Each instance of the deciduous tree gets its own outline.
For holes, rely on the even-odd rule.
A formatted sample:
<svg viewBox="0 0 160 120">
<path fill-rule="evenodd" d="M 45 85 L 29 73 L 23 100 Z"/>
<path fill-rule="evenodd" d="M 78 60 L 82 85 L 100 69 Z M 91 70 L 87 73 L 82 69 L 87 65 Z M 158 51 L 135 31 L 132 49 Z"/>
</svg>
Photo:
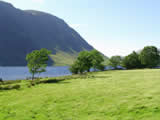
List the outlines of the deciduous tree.
<svg viewBox="0 0 160 120">
<path fill-rule="evenodd" d="M 34 79 L 34 75 L 37 73 L 41 73 L 46 71 L 45 69 L 47 65 L 47 61 L 49 60 L 49 56 L 47 55 L 51 54 L 51 51 L 48 50 L 44 48 L 40 49 L 42 50 L 35 50 L 28 54 L 27 53 L 26 59 L 28 63 L 27 65 L 29 69 L 29 71 L 32 75 L 32 80 Z"/>
<path fill-rule="evenodd" d="M 122 62 L 122 57 L 120 56 L 112 56 L 109 60 L 109 65 L 110 65 L 116 69 L 117 69 L 117 66 L 120 66 Z"/>
<path fill-rule="evenodd" d="M 156 67 L 158 65 L 160 58 L 159 52 L 157 48 L 154 46 L 148 46 L 144 47 L 144 48 L 140 53 L 139 58 L 141 62 L 144 66 L 149 68 Z"/>
<path fill-rule="evenodd" d="M 129 69 L 142 68 L 143 67 L 139 58 L 139 54 L 137 54 L 134 50 L 132 53 L 127 56 L 123 59 L 122 63 L 125 68 Z"/>
</svg>

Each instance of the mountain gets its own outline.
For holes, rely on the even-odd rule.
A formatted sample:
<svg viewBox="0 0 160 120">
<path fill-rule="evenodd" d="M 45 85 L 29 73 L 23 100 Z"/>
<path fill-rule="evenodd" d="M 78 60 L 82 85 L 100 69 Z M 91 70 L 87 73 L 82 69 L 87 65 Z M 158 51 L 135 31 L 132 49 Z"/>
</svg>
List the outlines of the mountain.
<svg viewBox="0 0 160 120">
<path fill-rule="evenodd" d="M 77 32 L 68 25 L 61 19 L 53 15 L 46 13 L 38 11 L 30 10 L 22 10 L 15 8 L 12 4 L 0 1 L 0 66 L 26 66 L 26 63 L 27 64 L 25 60 L 26 54 L 31 52 L 33 50 L 44 48 L 46 48 L 52 51 L 51 59 L 52 59 L 54 64 L 61 65 L 72 62 L 75 57 L 80 51 L 85 50 L 91 50 L 94 48 L 86 42 Z M 50 63 L 51 65 L 51 60 Z M 56 62 L 58 61 L 59 63 Z"/>
</svg>

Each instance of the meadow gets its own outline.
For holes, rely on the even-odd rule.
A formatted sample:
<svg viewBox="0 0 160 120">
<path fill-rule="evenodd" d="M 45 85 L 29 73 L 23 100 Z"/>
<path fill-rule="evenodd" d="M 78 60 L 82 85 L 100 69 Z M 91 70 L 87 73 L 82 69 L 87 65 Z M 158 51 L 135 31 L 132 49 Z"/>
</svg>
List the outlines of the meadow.
<svg viewBox="0 0 160 120">
<path fill-rule="evenodd" d="M 16 91 L 16 89 L 10 90 L 0 90 L 0 120 L 159 120 L 160 118 L 160 70 L 156 69 L 145 69 L 143 70 L 123 70 L 99 72 L 95 72 L 79 77 L 71 77 L 57 78 L 55 81 L 55 78 L 47 78 L 43 80 L 48 82 L 42 82 L 34 86 L 29 86 L 30 82 L 26 81 L 22 81 L 14 84 L 18 84 L 22 87 Z"/>
</svg>

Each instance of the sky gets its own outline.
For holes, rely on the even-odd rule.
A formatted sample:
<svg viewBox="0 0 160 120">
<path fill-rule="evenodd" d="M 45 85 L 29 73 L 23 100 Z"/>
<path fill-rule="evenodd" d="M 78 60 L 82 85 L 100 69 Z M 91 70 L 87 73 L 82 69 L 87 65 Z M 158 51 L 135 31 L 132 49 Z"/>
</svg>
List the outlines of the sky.
<svg viewBox="0 0 160 120">
<path fill-rule="evenodd" d="M 63 19 L 73 28 L 90 44 L 95 48 L 103 53 L 107 56 L 119 55 L 124 56 L 130 53 L 134 50 L 136 51 L 141 49 L 145 46 L 149 45 L 153 45 L 160 48 L 160 0 L 3 0 L 11 3 L 16 7 L 24 10 L 29 9 L 38 10 L 50 13 L 58 17 Z"/>
</svg>

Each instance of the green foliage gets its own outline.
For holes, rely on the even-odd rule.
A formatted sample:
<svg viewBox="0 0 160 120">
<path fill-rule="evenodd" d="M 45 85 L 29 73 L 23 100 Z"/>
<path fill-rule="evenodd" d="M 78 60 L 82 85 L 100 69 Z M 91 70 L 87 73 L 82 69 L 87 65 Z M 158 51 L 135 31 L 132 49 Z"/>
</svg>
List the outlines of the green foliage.
<svg viewBox="0 0 160 120">
<path fill-rule="evenodd" d="M 158 49 L 154 46 L 148 46 L 144 47 L 144 48 L 140 53 L 139 58 L 141 62 L 144 66 L 149 68 L 156 67 L 159 63 L 160 56 L 159 53 Z"/>
<path fill-rule="evenodd" d="M 93 67 L 95 69 L 104 70 L 104 65 L 101 63 L 104 62 L 104 58 L 100 52 L 96 50 L 92 50 L 90 53 L 91 55 L 91 59 L 92 61 L 91 62 L 92 66 L 90 67 Z"/>
<path fill-rule="evenodd" d="M 144 49 L 142 51 L 141 50 L 139 54 L 135 52 L 135 51 L 124 58 L 122 63 L 124 67 L 128 68 L 126 69 L 142 68 L 149 68 L 156 67 L 159 63 L 160 57 L 158 49 L 154 46 L 148 46 L 144 47 Z"/>
<path fill-rule="evenodd" d="M 116 69 L 118 65 L 119 66 L 120 66 L 122 62 L 122 57 L 120 56 L 112 56 L 109 60 L 109 65 L 110 65 Z"/>
<path fill-rule="evenodd" d="M 28 54 L 27 53 L 26 59 L 28 63 L 27 65 L 29 69 L 29 72 L 32 73 L 32 79 L 33 79 L 35 74 L 38 73 L 46 72 L 45 71 L 45 69 L 47 65 L 47 62 L 49 59 L 48 55 L 51 54 L 51 51 L 46 50 L 48 49 L 43 48 L 40 50 L 35 50 Z"/>
<path fill-rule="evenodd" d="M 82 73 L 87 72 L 85 71 L 90 72 L 91 67 L 92 68 L 102 70 L 104 70 L 104 65 L 102 64 L 104 60 L 102 55 L 101 54 L 101 53 L 96 50 L 91 50 L 93 51 L 84 51 L 80 52 L 77 59 L 74 63 L 70 68 L 70 71 L 75 74 Z"/>
<path fill-rule="evenodd" d="M 17 90 L 21 88 L 22 87 L 18 84 L 14 84 L 12 85 L 0 85 L 0 90 L 11 90 L 16 89 Z"/>
<path fill-rule="evenodd" d="M 91 52 L 87 51 L 83 51 L 79 53 L 76 63 L 79 65 L 80 73 L 87 71 L 90 72 L 90 68 L 92 67 L 92 57 Z"/>
<path fill-rule="evenodd" d="M 101 70 L 99 71 L 104 71 L 105 69 L 105 65 L 101 63 L 100 65 L 99 63 L 96 67 L 96 69 Z"/>
<path fill-rule="evenodd" d="M 130 69 L 138 68 L 142 68 L 142 65 L 140 59 L 139 61 L 139 56 L 134 50 L 133 52 L 124 58 L 122 63 L 125 68 Z"/>
<path fill-rule="evenodd" d="M 69 69 L 71 72 L 71 73 L 76 74 L 78 74 L 80 70 L 80 67 L 78 63 L 76 61 L 74 64 L 73 63 Z"/>
</svg>

